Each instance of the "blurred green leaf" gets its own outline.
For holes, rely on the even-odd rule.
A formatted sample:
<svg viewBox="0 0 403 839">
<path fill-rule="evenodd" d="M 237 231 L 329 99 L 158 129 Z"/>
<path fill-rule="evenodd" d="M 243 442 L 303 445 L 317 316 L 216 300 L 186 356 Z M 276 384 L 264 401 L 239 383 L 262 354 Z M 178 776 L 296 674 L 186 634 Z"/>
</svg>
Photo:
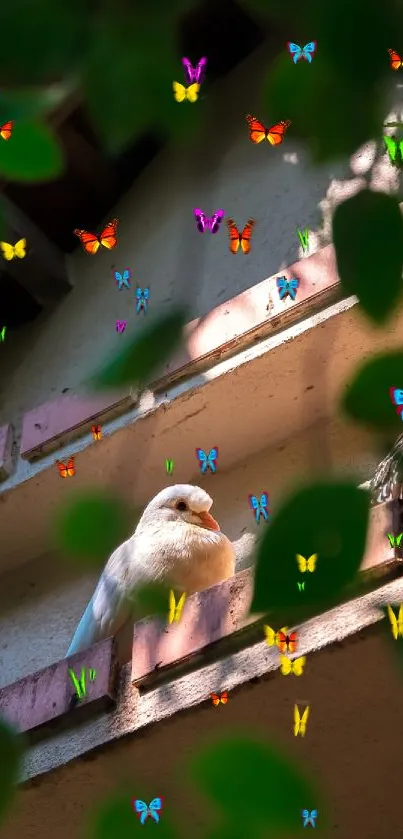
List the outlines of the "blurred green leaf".
<svg viewBox="0 0 403 839">
<path fill-rule="evenodd" d="M 67 553 L 96 563 L 105 561 L 112 551 L 128 538 L 128 534 L 133 530 L 133 516 L 122 500 L 103 490 L 80 491 L 71 501 L 64 501 L 55 518 L 54 525 L 54 534 L 57 545 L 60 550 Z"/>
<path fill-rule="evenodd" d="M 6 141 L 0 139 L 0 173 L 10 179 L 19 182 L 33 182 L 50 180 L 54 179 L 62 173 L 64 168 L 63 154 L 60 146 L 46 125 L 38 122 L 18 121 L 14 123 L 12 137 Z"/>
<path fill-rule="evenodd" d="M 67 83 L 45 88 L 27 88 L 23 90 L 0 90 L 0 124 L 12 120 L 22 120 L 40 116 L 54 109 L 62 103 L 73 92 L 73 84 Z"/>
<path fill-rule="evenodd" d="M 140 798 L 148 803 L 159 794 L 158 790 L 146 795 L 139 784 L 133 782 L 132 786 L 126 793 L 118 794 L 107 801 L 98 809 L 96 816 L 88 826 L 85 839 L 127 839 L 136 833 L 144 838 L 144 829 L 152 827 L 146 823 L 152 821 L 155 828 L 155 822 L 149 817 L 143 826 L 134 811 L 133 802 L 134 798 Z M 173 827 L 168 813 L 163 810 L 158 827 L 158 839 L 177 839 L 177 834 Z"/>
<path fill-rule="evenodd" d="M 217 742 L 204 745 L 189 763 L 189 771 L 192 778 L 209 798 L 224 811 L 227 819 L 239 827 L 243 824 L 245 837 L 258 827 L 270 827 L 278 832 L 301 831 L 301 809 L 321 808 L 318 791 L 307 778 L 306 768 L 300 768 L 282 755 L 273 745 L 237 734 L 233 737 L 224 737 Z M 292 789 L 292 807 L 290 795 Z M 222 771 L 225 766 L 229 771 Z"/>
<path fill-rule="evenodd" d="M 20 774 L 22 759 L 23 747 L 21 736 L 8 725 L 4 720 L 0 718 L 0 823 L 2 822 L 7 811 L 12 802 Z"/>
<path fill-rule="evenodd" d="M 144 385 L 148 383 L 152 375 L 170 355 L 181 341 L 183 329 L 186 323 L 186 313 L 184 309 L 176 309 L 159 318 L 143 329 L 139 336 L 135 338 L 94 376 L 89 383 L 92 388 L 97 390 L 132 384 Z"/>
<path fill-rule="evenodd" d="M 350 155 L 367 140 L 379 134 L 379 128 L 384 116 L 384 100 L 380 93 L 376 95 L 370 88 L 360 85 L 352 78 L 342 76 L 339 69 L 333 66 L 326 54 L 319 54 L 320 46 L 312 64 L 301 60 L 295 66 L 286 50 L 269 69 L 261 91 L 262 112 L 258 114 L 263 121 L 267 117 L 268 125 L 279 120 L 292 120 L 287 137 L 307 140 L 314 163 L 318 163 Z M 328 101 L 329 90 L 332 90 L 331 107 L 324 107 L 323 103 Z M 338 130 L 336 126 L 349 126 L 344 130 Z"/>
<path fill-rule="evenodd" d="M 258 548 L 254 581 L 254 590 L 251 613 L 263 613 L 278 608 L 297 607 L 301 605 L 301 595 L 296 584 L 301 578 L 296 559 L 297 553 L 307 558 L 316 553 L 318 557 L 315 572 L 305 572 L 306 587 L 304 593 L 304 605 L 333 598 L 353 580 L 360 566 L 365 550 L 370 504 L 369 495 L 348 482 L 332 483 L 318 482 L 293 493 L 284 503 L 269 523 Z"/>
<path fill-rule="evenodd" d="M 13 0 L 13 3 L 0 3 L 0 30 L 2 34 L 2 48 L 0 52 L 0 75 L 2 86 L 7 87 L 17 84 L 25 85 L 58 82 L 66 75 L 70 76 L 83 60 L 88 46 L 94 13 L 90 4 L 82 0 L 41 0 Z"/>
<path fill-rule="evenodd" d="M 403 388 L 403 351 L 396 351 L 389 353 L 383 353 L 372 356 L 369 360 L 364 362 L 354 373 L 352 378 L 346 386 L 341 401 L 341 408 L 354 420 L 376 429 L 383 429 L 397 433 L 402 431 L 402 422 L 392 402 L 389 391 L 391 387 Z"/>
<path fill-rule="evenodd" d="M 135 612 L 139 620 L 143 617 L 156 616 L 166 619 L 169 608 L 169 588 L 159 583 L 149 583 L 135 589 Z"/>
<path fill-rule="evenodd" d="M 403 288 L 402 280 L 403 258 L 403 221 L 397 198 L 385 194 L 368 190 L 363 190 L 356 195 L 345 201 L 337 207 L 333 217 L 333 239 L 339 276 L 344 289 L 349 294 L 356 294 L 365 313 L 377 324 L 383 324 L 397 304 Z"/>
</svg>

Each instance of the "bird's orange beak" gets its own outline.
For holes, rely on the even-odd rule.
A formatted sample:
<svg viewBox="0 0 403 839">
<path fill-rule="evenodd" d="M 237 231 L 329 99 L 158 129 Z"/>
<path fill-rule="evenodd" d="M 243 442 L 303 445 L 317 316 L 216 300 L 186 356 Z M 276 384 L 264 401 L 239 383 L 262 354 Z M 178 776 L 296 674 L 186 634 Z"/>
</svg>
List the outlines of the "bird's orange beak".
<svg viewBox="0 0 403 839">
<path fill-rule="evenodd" d="M 197 515 L 201 522 L 203 527 L 215 531 L 220 531 L 220 527 L 218 523 L 209 512 L 202 512 L 197 514 Z"/>
</svg>

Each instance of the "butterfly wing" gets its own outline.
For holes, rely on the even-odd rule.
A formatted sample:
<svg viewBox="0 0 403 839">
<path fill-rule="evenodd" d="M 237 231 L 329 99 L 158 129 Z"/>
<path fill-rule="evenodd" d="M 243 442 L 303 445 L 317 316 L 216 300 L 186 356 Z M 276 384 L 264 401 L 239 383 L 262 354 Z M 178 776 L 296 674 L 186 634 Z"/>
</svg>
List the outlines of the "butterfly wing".
<svg viewBox="0 0 403 839">
<path fill-rule="evenodd" d="M 73 232 L 74 235 L 78 236 L 82 244 L 84 249 L 88 254 L 92 255 L 96 254 L 100 247 L 100 243 L 97 236 L 90 232 L 86 231 L 82 229 L 75 229 Z"/>
<path fill-rule="evenodd" d="M 283 141 L 285 132 L 292 122 L 289 120 L 285 120 L 278 123 L 269 128 L 267 134 L 267 138 L 271 145 L 280 145 Z"/>
<path fill-rule="evenodd" d="M 228 701 L 228 693 L 229 692 L 225 691 L 221 694 L 220 700 L 222 704 L 226 704 Z"/>
<path fill-rule="evenodd" d="M 14 247 L 15 255 L 21 259 L 25 257 L 26 255 L 26 240 L 27 239 L 23 238 L 16 243 Z"/>
<path fill-rule="evenodd" d="M 384 136 L 383 137 L 386 147 L 386 149 L 389 154 L 390 159 L 392 163 L 396 162 L 397 153 L 398 149 L 398 144 L 395 137 Z"/>
<path fill-rule="evenodd" d="M 280 666 L 281 672 L 283 675 L 287 675 L 291 673 L 292 669 L 292 662 L 286 657 L 282 655 L 280 657 Z"/>
<path fill-rule="evenodd" d="M 146 813 L 148 809 L 147 805 L 144 801 L 137 799 L 133 801 L 133 803 L 134 809 L 137 814 L 141 814 Z"/>
<path fill-rule="evenodd" d="M 73 457 L 68 460 L 67 465 L 67 475 L 72 477 L 73 476 L 74 476 L 76 472 L 74 462 L 74 457 Z"/>
<path fill-rule="evenodd" d="M 212 217 L 210 221 L 210 229 L 212 234 L 216 234 L 218 231 L 221 223 L 224 216 L 224 211 L 221 209 L 215 212 Z"/>
<path fill-rule="evenodd" d="M 302 52 L 302 57 L 308 61 L 310 64 L 312 61 L 316 50 L 317 42 L 313 41 L 308 43 L 303 47 Z"/>
<path fill-rule="evenodd" d="M 5 123 L 0 127 L 0 135 L 3 140 L 9 140 L 12 134 L 13 126 L 13 121 L 9 121 Z"/>
<path fill-rule="evenodd" d="M 297 554 L 296 558 L 298 565 L 299 571 L 303 573 L 306 572 L 307 567 L 307 563 L 306 558 L 301 555 Z"/>
<path fill-rule="evenodd" d="M 309 714 L 310 710 L 310 706 L 307 706 L 304 711 L 301 718 L 300 725 L 300 730 L 301 736 L 305 736 L 306 732 Z"/>
<path fill-rule="evenodd" d="M 292 42 L 287 42 L 287 48 L 289 52 L 293 59 L 293 62 L 296 63 L 302 56 L 302 48 L 298 45 Z"/>
<path fill-rule="evenodd" d="M 302 811 L 302 817 L 304 821 L 303 826 L 304 827 L 306 827 L 308 825 L 310 818 L 309 810 L 305 809 Z"/>
<path fill-rule="evenodd" d="M 185 57 L 182 58 L 182 63 L 184 70 L 185 81 L 189 86 L 193 82 L 197 82 L 196 75 L 196 68 L 193 67 L 189 59 Z"/>
<path fill-rule="evenodd" d="M 174 80 L 173 85 L 174 97 L 177 102 L 183 102 L 186 97 L 186 90 L 185 86 L 175 81 Z"/>
<path fill-rule="evenodd" d="M 175 616 L 176 606 L 175 596 L 173 590 L 171 589 L 169 593 L 169 605 L 168 622 L 170 625 L 173 621 Z"/>
<path fill-rule="evenodd" d="M 264 624 L 263 628 L 265 633 L 266 641 L 267 645 L 270 646 L 274 646 L 277 642 L 277 633 L 269 626 Z"/>
<path fill-rule="evenodd" d="M 184 604 L 186 599 L 186 593 L 184 592 L 181 596 L 176 606 L 174 614 L 174 618 L 175 622 L 179 622 L 181 618 L 182 613 Z"/>
<path fill-rule="evenodd" d="M 115 248 L 117 244 L 117 227 L 119 220 L 116 218 L 110 221 L 105 227 L 99 236 L 99 240 L 102 246 L 109 250 Z"/>
<path fill-rule="evenodd" d="M 210 696 L 212 700 L 213 705 L 217 707 L 220 702 L 220 699 L 218 695 L 214 693 L 211 693 Z"/>
<path fill-rule="evenodd" d="M 199 461 L 200 467 L 201 465 L 201 471 L 203 475 L 206 471 L 208 463 L 208 459 L 206 453 L 200 448 L 196 448 L 196 455 Z"/>
<path fill-rule="evenodd" d="M 10 261 L 14 258 L 15 254 L 15 250 L 14 246 L 8 243 L 4 242 L 0 242 L 0 244 L 4 258 L 8 261 Z"/>
<path fill-rule="evenodd" d="M 267 136 L 267 130 L 263 123 L 262 123 L 254 116 L 248 114 L 246 117 L 249 126 L 250 132 L 250 139 L 253 143 L 257 144 L 263 141 Z"/>
<path fill-rule="evenodd" d="M 193 103 L 197 100 L 200 87 L 199 84 L 195 83 L 190 86 L 186 89 L 186 97 L 189 102 Z"/>
<path fill-rule="evenodd" d="M 210 451 L 207 458 L 208 464 L 211 469 L 212 472 L 216 472 L 216 462 L 218 458 L 218 447 L 213 447 Z"/>
<path fill-rule="evenodd" d="M 149 813 L 155 822 L 158 823 L 160 819 L 159 811 L 161 810 L 163 805 L 161 797 L 156 797 L 150 802 L 149 807 Z"/>
<path fill-rule="evenodd" d="M 294 736 L 297 736 L 299 732 L 301 724 L 301 719 L 298 706 L 295 703 L 294 708 Z"/>
<path fill-rule="evenodd" d="M 308 558 L 307 563 L 307 570 L 312 573 L 315 571 L 317 559 L 317 554 L 313 554 Z"/>
<path fill-rule="evenodd" d="M 240 242 L 242 250 L 244 254 L 249 254 L 251 247 L 251 242 L 252 230 L 256 220 L 250 218 L 244 228 L 242 232 Z"/>
<path fill-rule="evenodd" d="M 238 230 L 235 224 L 233 219 L 229 218 L 226 222 L 229 232 L 230 243 L 229 246 L 231 253 L 236 254 L 239 248 L 240 244 L 240 235 Z"/>
<path fill-rule="evenodd" d="M 389 618 L 391 625 L 392 634 L 395 640 L 397 640 L 398 636 L 398 625 L 396 617 L 390 605 L 387 605 L 387 610 Z"/>
<path fill-rule="evenodd" d="M 300 676 L 303 674 L 304 666 L 306 661 L 306 657 L 302 655 L 302 657 L 295 659 L 292 663 L 292 671 L 296 676 Z"/>
<path fill-rule="evenodd" d="M 390 56 L 390 66 L 393 70 L 397 70 L 402 66 L 403 62 L 401 58 L 394 50 L 388 48 L 388 52 Z"/>
<path fill-rule="evenodd" d="M 194 214 L 195 219 L 197 228 L 200 233 L 203 233 L 206 227 L 206 217 L 203 211 L 199 208 L 194 208 L 193 212 Z"/>
<path fill-rule="evenodd" d="M 194 70 L 194 81 L 196 81 L 200 86 L 204 80 L 205 76 L 205 71 L 207 64 L 207 57 L 202 57 L 199 61 Z"/>
<path fill-rule="evenodd" d="M 67 478 L 67 468 L 65 463 L 58 461 L 57 464 L 60 476 L 63 478 Z"/>
<path fill-rule="evenodd" d="M 114 274 L 116 282 L 118 282 L 119 285 L 121 285 L 123 281 L 123 277 L 121 273 L 117 271 L 115 271 Z"/>
<path fill-rule="evenodd" d="M 398 636 L 403 637 L 403 605 L 401 604 L 399 608 L 399 610 L 397 620 L 397 624 Z"/>
</svg>

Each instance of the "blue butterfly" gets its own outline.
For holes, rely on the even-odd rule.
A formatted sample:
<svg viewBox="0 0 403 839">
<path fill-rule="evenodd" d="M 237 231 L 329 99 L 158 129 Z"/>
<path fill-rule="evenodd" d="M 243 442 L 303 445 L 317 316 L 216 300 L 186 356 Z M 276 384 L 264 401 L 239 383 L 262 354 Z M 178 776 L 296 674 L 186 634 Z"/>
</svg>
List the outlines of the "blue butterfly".
<svg viewBox="0 0 403 839">
<path fill-rule="evenodd" d="M 118 290 L 122 290 L 124 284 L 129 290 L 130 284 L 131 273 L 129 269 L 125 269 L 122 275 L 120 272 L 114 271 L 115 279 L 118 284 Z"/>
<path fill-rule="evenodd" d="M 313 810 L 310 812 L 306 809 L 302 810 L 303 826 L 304 828 L 310 824 L 314 827 L 316 826 L 315 822 L 318 814 L 318 810 Z"/>
<path fill-rule="evenodd" d="M 262 515 L 266 522 L 269 520 L 268 508 L 269 498 L 267 491 L 261 494 L 260 500 L 254 495 L 249 495 L 249 502 L 252 509 L 255 513 L 255 519 L 258 524 Z"/>
<path fill-rule="evenodd" d="M 206 473 L 208 466 L 213 474 L 216 472 L 216 462 L 218 458 L 218 447 L 213 447 L 210 451 L 208 455 L 200 448 L 196 448 L 196 455 L 199 461 L 200 466 L 202 475 Z"/>
<path fill-rule="evenodd" d="M 299 280 L 295 278 L 288 281 L 285 277 L 279 277 L 276 281 L 279 293 L 280 300 L 283 300 L 288 294 L 295 301 L 297 291 L 299 286 Z"/>
<path fill-rule="evenodd" d="M 136 296 L 137 300 L 136 311 L 138 315 L 142 309 L 146 314 L 148 310 L 149 289 L 147 286 L 143 291 L 140 287 L 136 289 Z"/>
<path fill-rule="evenodd" d="M 148 806 L 144 801 L 136 798 L 133 802 L 135 812 L 139 814 L 140 822 L 143 826 L 148 817 L 151 817 L 157 824 L 160 820 L 160 816 L 158 811 L 162 810 L 163 802 L 161 797 L 155 797 Z"/>
<path fill-rule="evenodd" d="M 300 46 L 292 42 L 287 42 L 287 48 L 290 54 L 293 58 L 294 64 L 302 58 L 306 59 L 310 63 L 312 62 L 314 54 L 316 50 L 317 42 L 313 41 L 308 43 L 304 47 L 300 47 Z"/>
</svg>

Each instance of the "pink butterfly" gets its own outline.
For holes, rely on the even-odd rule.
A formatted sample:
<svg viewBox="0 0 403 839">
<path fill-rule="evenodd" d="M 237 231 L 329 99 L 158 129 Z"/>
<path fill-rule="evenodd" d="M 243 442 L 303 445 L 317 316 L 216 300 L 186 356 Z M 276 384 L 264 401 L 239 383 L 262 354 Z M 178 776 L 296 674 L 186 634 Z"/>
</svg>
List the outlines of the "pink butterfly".
<svg viewBox="0 0 403 839">
<path fill-rule="evenodd" d="M 222 209 L 218 210 L 213 214 L 211 218 L 206 216 L 203 211 L 199 208 L 193 208 L 194 215 L 196 222 L 197 228 L 200 233 L 203 233 L 206 229 L 211 231 L 212 234 L 216 234 L 218 231 L 222 220 L 224 216 L 224 212 Z"/>
<path fill-rule="evenodd" d="M 207 57 L 202 57 L 199 61 L 195 68 L 192 65 L 188 58 L 182 57 L 182 62 L 184 69 L 185 79 L 187 84 L 196 83 L 201 85 L 204 79 L 205 75 L 205 70 L 207 63 Z"/>
</svg>

